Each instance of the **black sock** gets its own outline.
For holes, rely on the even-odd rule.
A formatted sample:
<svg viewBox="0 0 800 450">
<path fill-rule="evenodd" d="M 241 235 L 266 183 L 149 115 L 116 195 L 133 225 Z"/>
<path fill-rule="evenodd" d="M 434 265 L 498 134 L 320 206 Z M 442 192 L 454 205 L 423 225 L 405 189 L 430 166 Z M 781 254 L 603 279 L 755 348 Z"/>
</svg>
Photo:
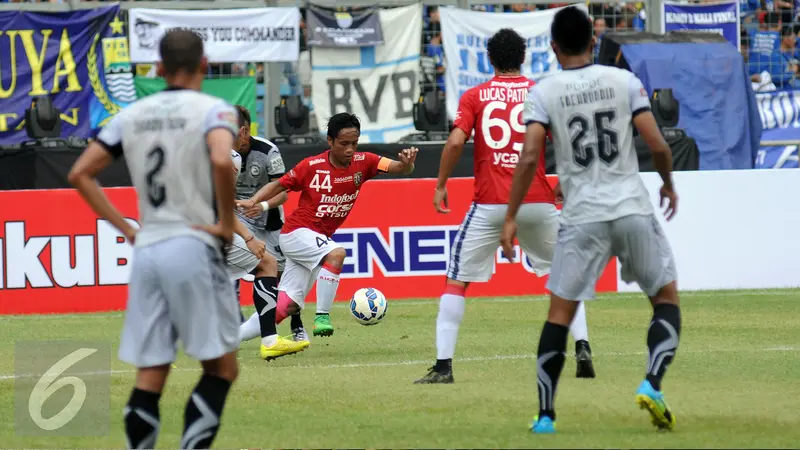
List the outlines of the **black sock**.
<svg viewBox="0 0 800 450">
<path fill-rule="evenodd" d="M 198 448 L 209 449 L 218 432 L 220 425 L 220 420 L 228 392 L 231 386 L 231 382 L 216 376 L 204 374 L 190 396 L 185 410 L 183 435 L 181 441 L 181 449 Z"/>
<path fill-rule="evenodd" d="M 240 296 L 240 280 L 238 279 L 234 281 L 234 285 L 235 289 L 237 303 L 239 302 Z M 240 320 L 243 324 L 246 320 L 240 308 Z"/>
<path fill-rule="evenodd" d="M 437 359 L 436 365 L 435 366 L 435 370 L 438 372 L 444 372 L 451 371 L 452 369 L 452 359 Z"/>
<path fill-rule="evenodd" d="M 276 314 L 277 298 L 278 294 L 277 287 L 277 277 L 259 277 L 254 280 L 253 289 L 253 297 L 254 305 L 259 316 L 261 332 L 261 337 L 277 335 Z"/>
<path fill-rule="evenodd" d="M 317 312 L 316 315 L 317 316 L 329 316 L 329 313 L 321 313 Z"/>
<path fill-rule="evenodd" d="M 298 313 L 291 316 L 291 329 L 294 330 L 300 328 L 304 327 L 303 326 L 302 318 L 300 313 Z"/>
<path fill-rule="evenodd" d="M 555 408 L 554 403 L 557 386 L 564 365 L 568 331 L 568 327 L 546 322 L 542 330 L 537 353 L 537 370 L 539 401 L 540 406 L 539 417 L 547 416 L 555 421 Z"/>
<path fill-rule="evenodd" d="M 131 395 L 128 403 L 124 409 L 124 422 L 128 448 L 133 449 L 151 449 L 155 447 L 160 427 L 159 402 L 161 394 L 142 390 L 134 388 Z"/>
<path fill-rule="evenodd" d="M 662 379 L 677 350 L 681 328 L 681 316 L 679 307 L 671 304 L 659 304 L 654 307 L 654 314 L 648 331 L 647 342 L 649 353 L 649 360 L 646 378 L 654 388 L 660 392 Z"/>
</svg>

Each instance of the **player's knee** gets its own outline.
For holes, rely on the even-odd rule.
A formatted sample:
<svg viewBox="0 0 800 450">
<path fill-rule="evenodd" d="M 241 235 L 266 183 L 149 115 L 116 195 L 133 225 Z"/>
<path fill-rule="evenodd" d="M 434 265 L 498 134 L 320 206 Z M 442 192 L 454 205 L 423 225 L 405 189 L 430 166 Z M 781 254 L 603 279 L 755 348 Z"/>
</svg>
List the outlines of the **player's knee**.
<svg viewBox="0 0 800 450">
<path fill-rule="evenodd" d="M 224 379 L 230 382 L 235 381 L 239 373 L 239 367 L 236 352 L 230 352 L 217 359 L 202 361 L 202 365 L 204 374 Z"/>
<path fill-rule="evenodd" d="M 548 322 L 567 327 L 571 324 L 580 302 L 568 300 L 551 294 L 550 308 L 548 314 Z"/>
<path fill-rule="evenodd" d="M 344 260 L 346 257 L 346 249 L 339 247 L 337 247 L 327 254 L 325 258 L 324 263 L 325 264 L 333 266 L 338 269 L 339 269 L 343 266 Z"/>
<path fill-rule="evenodd" d="M 447 278 L 445 286 L 445 294 L 450 294 L 465 297 L 465 292 L 470 283 L 464 282 Z"/>
<path fill-rule="evenodd" d="M 259 262 L 256 268 L 256 276 L 259 277 L 270 276 L 274 277 L 277 276 L 278 268 L 277 261 L 274 256 L 267 253 Z"/>
<path fill-rule="evenodd" d="M 661 288 L 654 296 L 649 297 L 651 303 L 654 307 L 660 304 L 671 304 L 679 307 L 679 297 L 677 288 L 677 284 L 674 280 Z"/>
</svg>

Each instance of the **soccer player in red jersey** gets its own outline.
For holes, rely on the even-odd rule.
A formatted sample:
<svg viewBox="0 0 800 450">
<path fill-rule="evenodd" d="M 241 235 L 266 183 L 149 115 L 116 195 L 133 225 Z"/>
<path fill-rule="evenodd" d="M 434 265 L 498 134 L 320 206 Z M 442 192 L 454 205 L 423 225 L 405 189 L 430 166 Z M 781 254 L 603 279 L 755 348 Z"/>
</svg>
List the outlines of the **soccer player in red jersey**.
<svg viewBox="0 0 800 450">
<path fill-rule="evenodd" d="M 475 188 L 473 202 L 458 231 L 451 252 L 444 292 L 440 299 L 436 330 L 437 361 L 425 377 L 417 380 L 417 384 L 453 383 L 452 364 L 459 329 L 465 310 L 465 291 L 471 282 L 488 282 L 492 275 L 508 202 L 512 177 L 522 149 L 525 130 L 521 117 L 528 91 L 535 83 L 520 74 L 526 51 L 526 41 L 512 29 L 501 29 L 487 43 L 488 56 L 495 69 L 495 76 L 489 81 L 470 89 L 462 95 L 452 131 L 443 151 L 433 205 L 439 213 L 449 213 L 446 183 L 462 153 L 463 147 L 474 130 L 474 166 Z M 530 260 L 536 274 L 541 277 L 549 273 L 559 224 L 555 204 L 556 196 L 545 178 L 544 151 L 534 181 L 525 198 L 518 217 L 520 224 L 518 238 L 521 247 Z M 577 376 L 583 378 L 595 377 L 588 340 L 585 310 L 582 303 L 570 328 L 575 340 L 578 359 Z"/>
<path fill-rule="evenodd" d="M 360 123 L 357 116 L 347 113 L 333 115 L 328 123 L 328 142 L 330 149 L 319 155 L 304 159 L 281 178 L 264 186 L 250 199 L 237 204 L 249 214 L 261 213 L 261 203 L 285 191 L 300 191 L 301 195 L 298 206 L 287 218 L 280 235 L 280 248 L 287 259 L 286 266 L 279 284 L 279 295 L 277 303 L 277 323 L 303 309 L 305 297 L 313 284 L 317 280 L 317 315 L 315 319 L 314 335 L 331 336 L 334 330 L 330 322 L 329 311 L 337 291 L 341 269 L 346 255 L 345 249 L 332 240 L 333 235 L 346 219 L 354 205 L 363 183 L 381 173 L 412 174 L 418 149 L 412 147 L 401 152 L 397 161 L 370 153 L 356 151 L 360 134 Z"/>
</svg>

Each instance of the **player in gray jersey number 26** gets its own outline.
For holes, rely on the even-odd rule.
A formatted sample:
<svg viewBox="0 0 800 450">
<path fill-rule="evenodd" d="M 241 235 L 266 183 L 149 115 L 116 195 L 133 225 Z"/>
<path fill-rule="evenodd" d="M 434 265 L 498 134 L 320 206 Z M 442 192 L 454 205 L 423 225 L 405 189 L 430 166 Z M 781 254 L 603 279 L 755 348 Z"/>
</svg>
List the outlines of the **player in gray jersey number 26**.
<svg viewBox="0 0 800 450">
<path fill-rule="evenodd" d="M 663 181 L 660 194 L 668 221 L 675 215 L 678 199 L 673 186 L 671 152 L 660 131 L 651 112 L 648 94 L 638 78 L 627 70 L 592 64 L 592 51 L 595 43 L 590 18 L 581 7 L 569 6 L 556 12 L 551 27 L 551 45 L 563 70 L 544 78 L 530 89 L 523 112 L 526 129 L 522 152 L 514 174 L 501 242 L 506 257 L 513 258 L 513 241 L 517 230 L 516 215 L 535 173 L 547 131 L 551 131 L 559 180 L 563 195 L 563 210 L 547 289 L 551 292 L 550 308 L 538 345 L 537 373 L 539 394 L 539 412 L 532 427 L 534 433 L 555 433 L 555 393 L 563 366 L 569 326 L 580 302 L 594 299 L 596 281 L 613 255 L 619 259 L 622 279 L 627 282 L 636 282 L 652 303 L 653 313 L 647 336 L 649 362 L 645 376 L 636 393 L 635 402 L 650 413 L 652 423 L 661 429 L 673 429 L 675 417 L 667 406 L 661 388 L 661 381 L 677 350 L 681 326 L 675 262 L 669 243 L 654 213 L 649 194 L 639 174 L 637 154 L 633 142 L 633 125 L 638 129 L 652 153 L 655 166 Z"/>
</svg>

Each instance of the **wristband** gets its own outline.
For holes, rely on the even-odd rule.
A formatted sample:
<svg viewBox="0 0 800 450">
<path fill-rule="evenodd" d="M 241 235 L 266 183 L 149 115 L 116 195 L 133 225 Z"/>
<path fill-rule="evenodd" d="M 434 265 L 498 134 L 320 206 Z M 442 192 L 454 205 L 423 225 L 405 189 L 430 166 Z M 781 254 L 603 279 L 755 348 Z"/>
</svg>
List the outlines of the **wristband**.
<svg viewBox="0 0 800 450">
<path fill-rule="evenodd" d="M 252 235 L 248 238 L 244 240 L 246 241 L 243 242 L 247 243 L 253 240 L 254 239 L 254 235 Z"/>
<path fill-rule="evenodd" d="M 269 209 L 269 205 L 267 201 L 262 201 L 264 202 L 260 202 L 260 205 L 263 211 L 267 211 Z"/>
</svg>

